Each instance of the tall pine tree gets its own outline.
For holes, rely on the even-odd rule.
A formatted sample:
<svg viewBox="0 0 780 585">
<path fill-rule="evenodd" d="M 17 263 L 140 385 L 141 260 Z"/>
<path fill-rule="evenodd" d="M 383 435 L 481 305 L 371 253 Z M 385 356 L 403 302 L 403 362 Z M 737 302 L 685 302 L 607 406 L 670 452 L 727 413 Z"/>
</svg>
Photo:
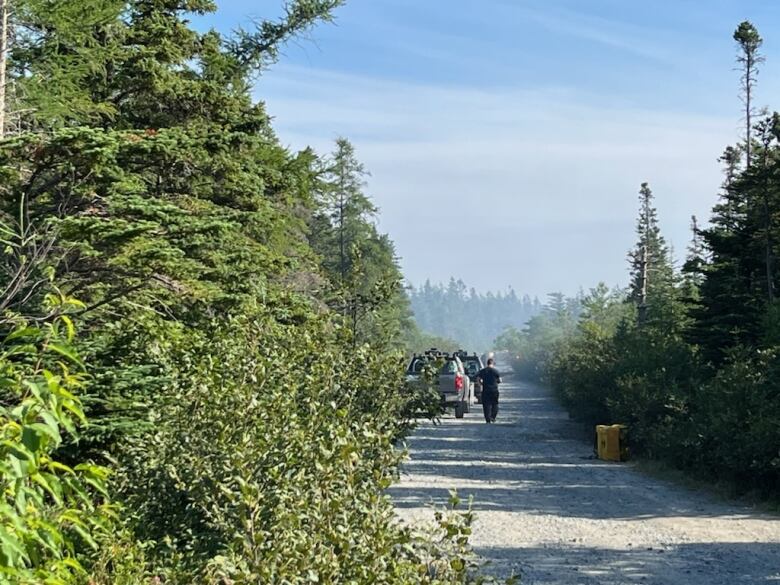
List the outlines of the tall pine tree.
<svg viewBox="0 0 780 585">
<path fill-rule="evenodd" d="M 748 21 L 743 21 L 735 31 L 733 37 L 737 44 L 738 50 L 737 60 L 741 73 L 741 98 L 744 105 L 745 139 L 746 164 L 749 168 L 752 163 L 752 141 L 753 121 L 755 114 L 754 97 L 755 87 L 759 70 L 759 65 L 764 62 L 764 58 L 760 51 L 763 41 L 755 26 Z"/>
<path fill-rule="evenodd" d="M 636 230 L 637 236 L 637 243 L 629 255 L 631 274 L 629 297 L 637 307 L 639 324 L 645 323 L 652 315 L 658 317 L 662 308 L 668 301 L 674 285 L 674 273 L 670 258 L 670 253 L 659 227 L 656 208 L 654 206 L 654 197 L 648 183 L 642 183 L 639 194 L 639 211 Z"/>
</svg>

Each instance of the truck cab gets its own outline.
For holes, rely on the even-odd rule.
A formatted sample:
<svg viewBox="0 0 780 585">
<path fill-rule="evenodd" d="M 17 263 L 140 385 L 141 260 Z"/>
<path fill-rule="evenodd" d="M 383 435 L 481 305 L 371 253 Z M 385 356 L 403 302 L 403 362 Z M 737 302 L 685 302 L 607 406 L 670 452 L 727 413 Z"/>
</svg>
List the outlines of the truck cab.
<svg viewBox="0 0 780 585">
<path fill-rule="evenodd" d="M 433 348 L 421 354 L 414 354 L 409 362 L 406 373 L 408 379 L 421 379 L 426 366 L 436 368 L 436 383 L 444 408 L 454 408 L 456 418 L 463 418 L 464 414 L 470 411 L 470 406 L 473 398 L 473 386 L 462 362 L 457 355 L 443 352 Z"/>
</svg>

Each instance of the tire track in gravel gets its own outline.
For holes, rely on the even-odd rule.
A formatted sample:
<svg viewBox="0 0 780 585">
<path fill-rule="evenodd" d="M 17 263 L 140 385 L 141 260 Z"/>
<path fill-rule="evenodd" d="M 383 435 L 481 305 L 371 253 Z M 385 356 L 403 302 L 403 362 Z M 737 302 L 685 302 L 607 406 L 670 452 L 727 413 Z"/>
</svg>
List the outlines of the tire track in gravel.
<svg viewBox="0 0 780 585">
<path fill-rule="evenodd" d="M 678 584 L 695 585 L 780 584 L 780 519 L 642 474 L 630 464 L 605 463 L 591 458 L 592 446 L 581 439 L 581 432 L 545 388 L 511 379 L 502 385 L 501 408 L 498 424 L 485 425 L 478 405 L 462 420 L 446 417 L 440 426 L 422 424 L 409 441 L 411 458 L 402 468 L 401 481 L 390 490 L 400 517 L 407 522 L 431 518 L 431 504 L 445 505 L 449 490 L 455 487 L 464 499 L 473 496 L 476 518 L 472 543 L 489 564 L 486 572 L 501 577 L 520 572 L 525 585 L 663 585 Z"/>
</svg>

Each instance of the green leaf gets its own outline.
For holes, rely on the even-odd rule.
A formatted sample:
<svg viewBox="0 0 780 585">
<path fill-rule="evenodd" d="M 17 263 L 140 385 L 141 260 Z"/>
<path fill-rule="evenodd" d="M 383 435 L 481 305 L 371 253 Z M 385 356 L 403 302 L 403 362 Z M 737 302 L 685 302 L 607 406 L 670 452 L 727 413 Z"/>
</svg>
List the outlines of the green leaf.
<svg viewBox="0 0 780 585">
<path fill-rule="evenodd" d="M 20 567 L 24 563 L 29 562 L 29 556 L 19 540 L 12 535 L 8 533 L 4 527 L 0 525 L 0 542 L 4 555 L 9 561 L 12 566 Z"/>
<path fill-rule="evenodd" d="M 53 440 L 55 446 L 59 446 L 61 442 L 61 436 L 59 432 L 59 428 L 56 426 L 52 426 L 48 421 L 45 423 L 34 423 L 28 426 L 27 428 L 33 429 L 36 433 L 48 436 Z"/>
<path fill-rule="evenodd" d="M 34 337 L 38 337 L 40 334 L 40 330 L 34 327 L 24 327 L 15 330 L 10 334 L 6 337 L 6 342 L 10 342 L 21 338 Z"/>
<path fill-rule="evenodd" d="M 68 342 L 72 342 L 75 337 L 75 327 L 72 319 L 66 315 L 62 315 L 60 318 L 66 326 L 66 337 Z"/>
<path fill-rule="evenodd" d="M 52 350 L 69 360 L 71 362 L 83 368 L 84 367 L 84 363 L 72 347 L 63 343 L 51 342 L 47 345 L 47 348 Z"/>
<path fill-rule="evenodd" d="M 39 451 L 41 444 L 40 433 L 30 425 L 23 427 L 22 436 L 22 442 L 29 451 L 34 453 Z"/>
<path fill-rule="evenodd" d="M 55 501 L 59 505 L 63 504 L 62 495 L 62 486 L 56 476 L 49 474 L 37 473 L 32 476 L 32 480 L 39 484 Z"/>
<path fill-rule="evenodd" d="M 56 461 L 49 461 L 47 464 L 48 468 L 54 471 L 59 471 L 66 474 L 71 475 L 75 474 L 75 470 L 66 465 Z"/>
</svg>

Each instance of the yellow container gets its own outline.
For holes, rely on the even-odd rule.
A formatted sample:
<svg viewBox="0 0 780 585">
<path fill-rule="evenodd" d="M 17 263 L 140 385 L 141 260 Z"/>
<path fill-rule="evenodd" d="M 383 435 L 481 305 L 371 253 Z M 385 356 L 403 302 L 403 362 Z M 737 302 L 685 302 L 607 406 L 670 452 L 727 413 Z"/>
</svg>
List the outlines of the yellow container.
<svg viewBox="0 0 780 585">
<path fill-rule="evenodd" d="M 628 454 L 625 437 L 625 425 L 596 425 L 597 443 L 597 454 L 599 459 L 610 461 L 623 461 L 627 459 Z"/>
</svg>

